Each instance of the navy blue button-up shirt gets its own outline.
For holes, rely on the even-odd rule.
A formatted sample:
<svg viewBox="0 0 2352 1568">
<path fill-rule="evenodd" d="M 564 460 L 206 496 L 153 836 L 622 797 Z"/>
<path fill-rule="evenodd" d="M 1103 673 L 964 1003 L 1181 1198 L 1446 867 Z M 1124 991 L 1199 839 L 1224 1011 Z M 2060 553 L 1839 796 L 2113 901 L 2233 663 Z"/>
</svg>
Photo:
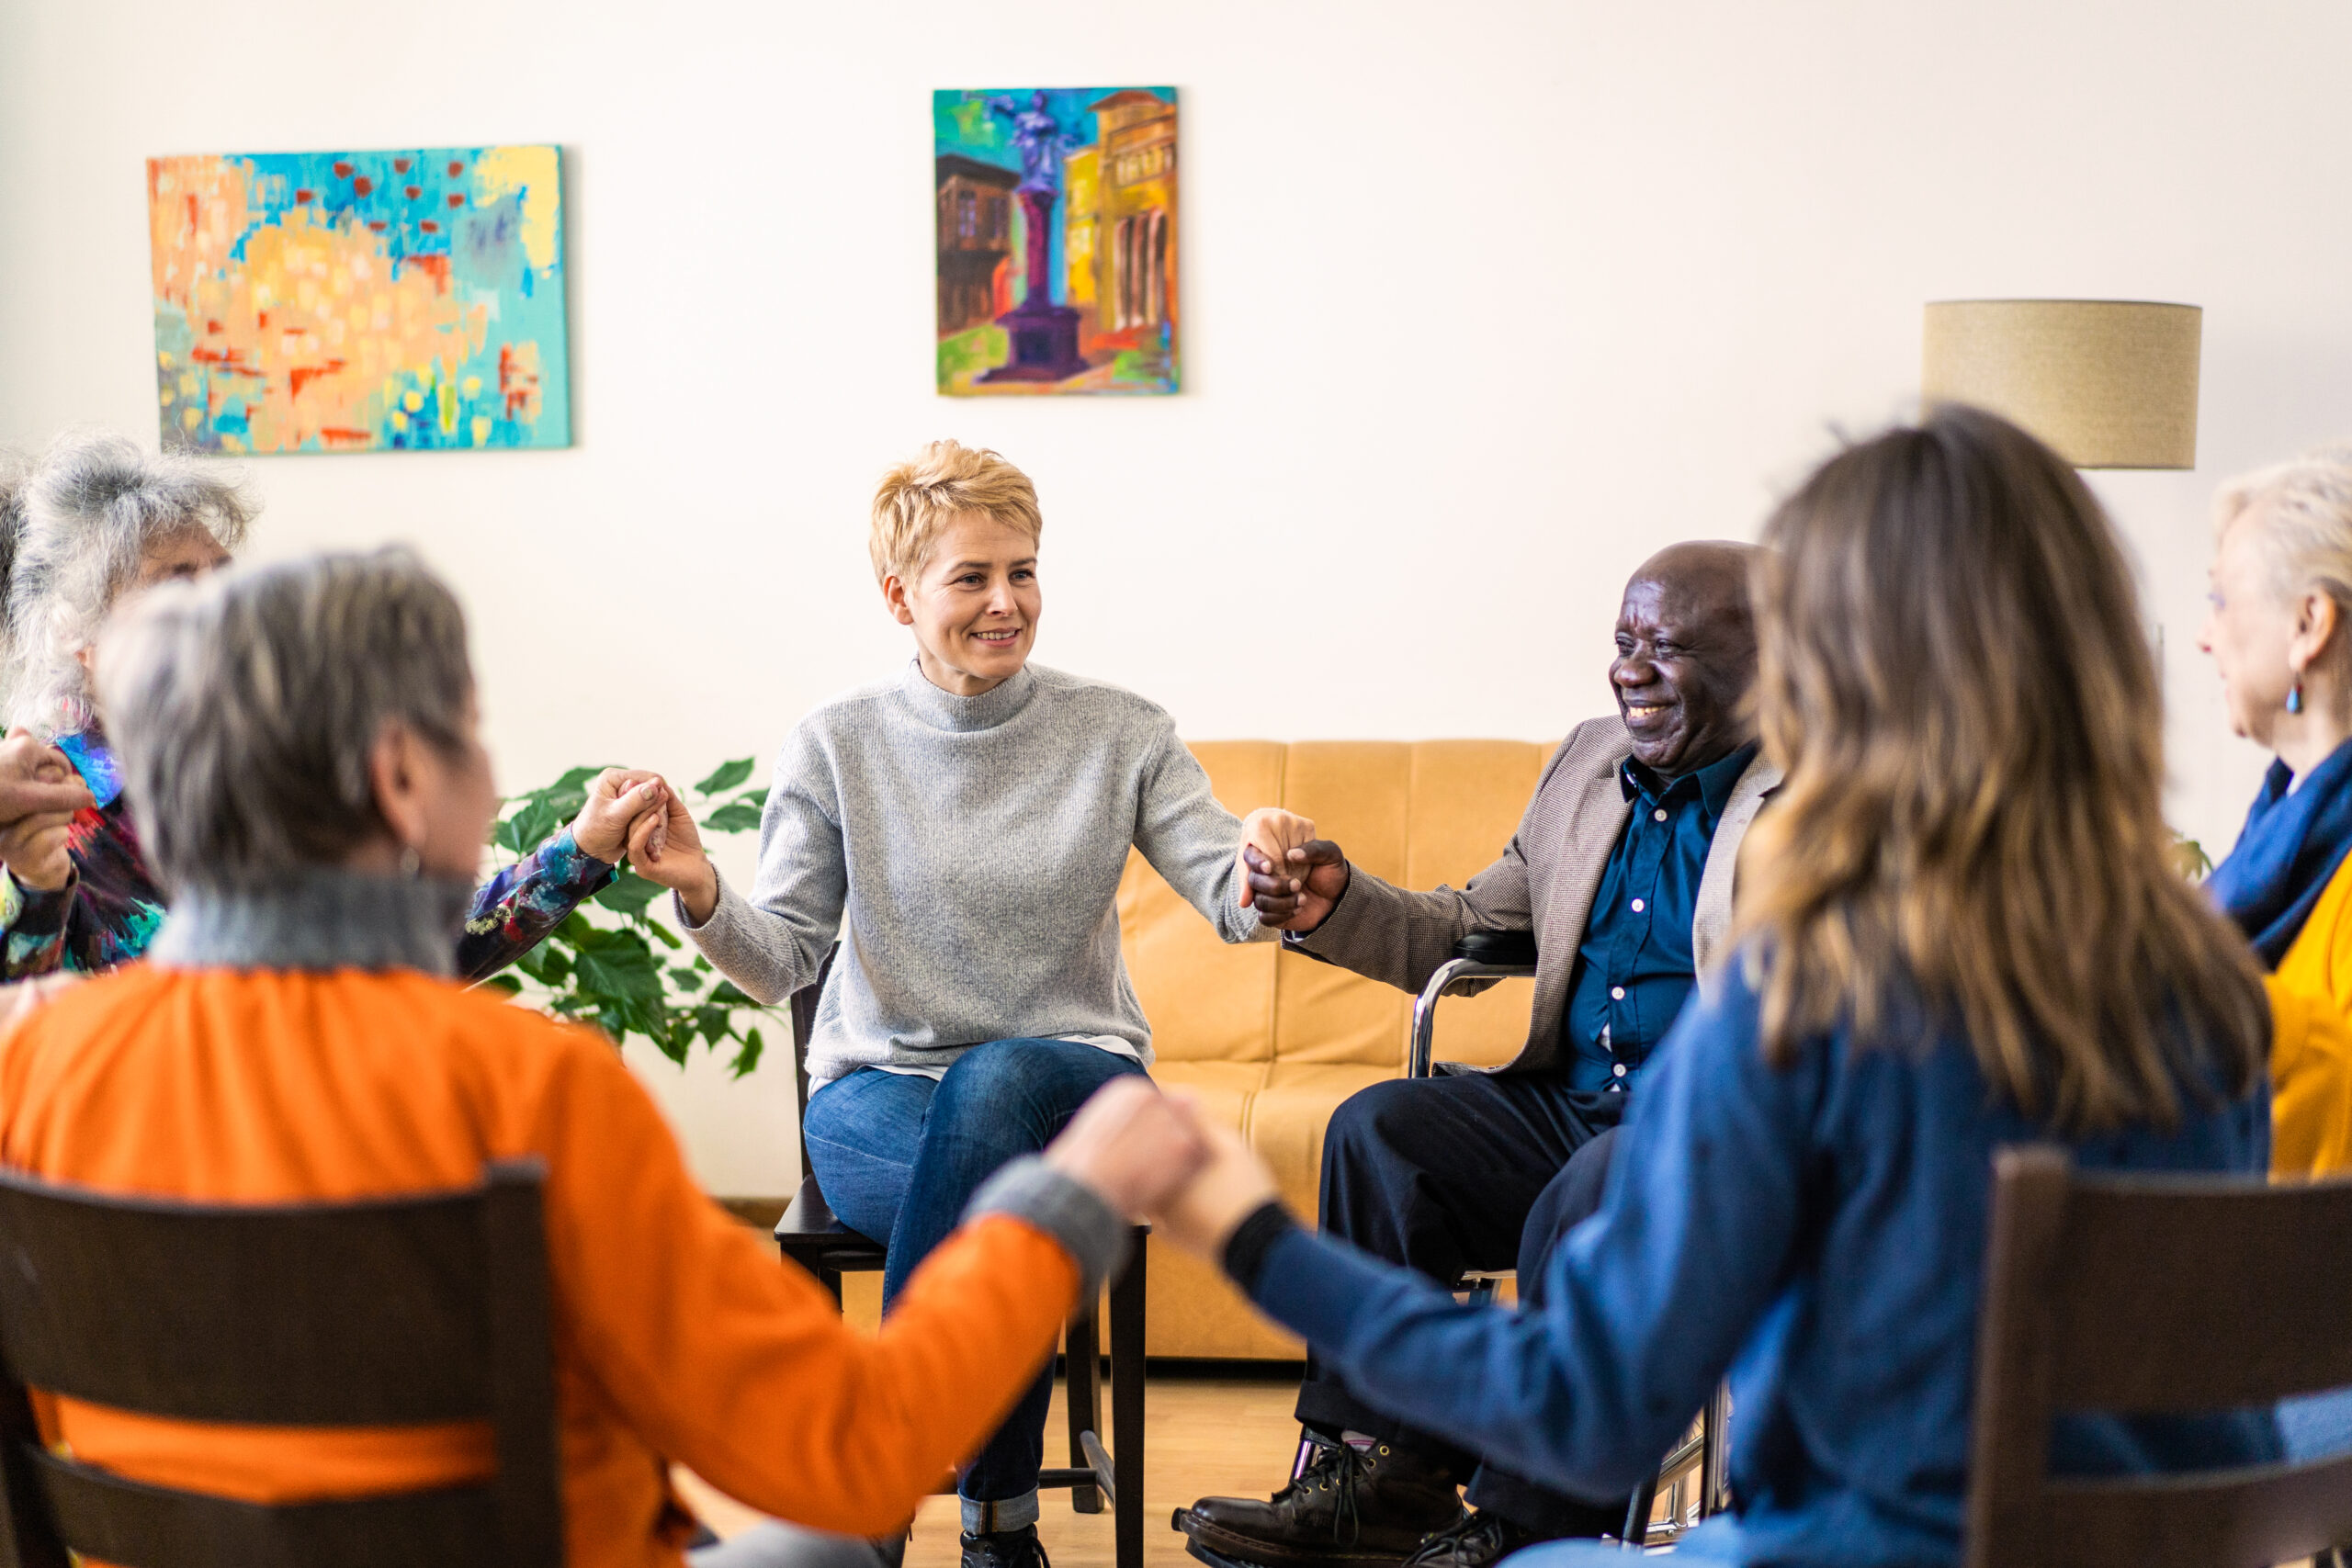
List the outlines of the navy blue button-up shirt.
<svg viewBox="0 0 2352 1568">
<path fill-rule="evenodd" d="M 1717 819 L 1758 748 L 1751 743 L 1704 767 L 1668 782 L 1629 757 L 1620 767 L 1620 784 L 1634 809 L 1604 870 L 1572 974 L 1563 1024 L 1570 1089 L 1590 1094 L 1629 1089 L 1654 1047 L 1666 1035 L 1696 983 L 1691 922 Z"/>
</svg>

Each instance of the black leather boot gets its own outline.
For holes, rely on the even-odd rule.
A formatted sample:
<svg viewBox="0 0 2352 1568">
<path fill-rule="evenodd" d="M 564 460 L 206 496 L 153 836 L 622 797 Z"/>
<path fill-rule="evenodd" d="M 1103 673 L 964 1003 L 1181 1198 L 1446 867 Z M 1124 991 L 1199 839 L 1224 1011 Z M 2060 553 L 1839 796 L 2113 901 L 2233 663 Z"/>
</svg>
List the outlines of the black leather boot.
<svg viewBox="0 0 2352 1568">
<path fill-rule="evenodd" d="M 1396 1568 L 1415 1551 L 1423 1538 L 1453 1523 L 1462 1512 L 1455 1480 L 1446 1469 L 1409 1450 L 1382 1442 L 1360 1452 L 1345 1442 L 1319 1444 L 1307 1471 L 1268 1500 L 1208 1496 L 1176 1513 L 1171 1524 L 1187 1536 L 1190 1554 L 1218 1568 L 1236 1563 L 1272 1568 Z"/>
<path fill-rule="evenodd" d="M 1034 1524 L 1018 1529 L 981 1534 L 963 1533 L 960 1538 L 962 1568 L 1050 1568 Z"/>
<path fill-rule="evenodd" d="M 1426 1538 L 1408 1562 L 1407 1568 L 1490 1568 L 1507 1555 L 1549 1537 L 1519 1526 L 1490 1510 L 1466 1510 L 1455 1523 Z"/>
</svg>

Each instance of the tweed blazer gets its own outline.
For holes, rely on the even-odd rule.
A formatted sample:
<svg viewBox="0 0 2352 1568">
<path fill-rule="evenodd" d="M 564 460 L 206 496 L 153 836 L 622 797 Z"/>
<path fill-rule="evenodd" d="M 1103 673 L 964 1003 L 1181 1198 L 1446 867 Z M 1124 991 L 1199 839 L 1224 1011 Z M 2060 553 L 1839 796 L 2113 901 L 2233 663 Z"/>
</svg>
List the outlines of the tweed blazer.
<svg viewBox="0 0 2352 1568">
<path fill-rule="evenodd" d="M 1607 863 L 1632 813 L 1619 781 L 1619 769 L 1633 752 L 1623 721 L 1611 716 L 1577 725 L 1549 761 L 1514 836 L 1499 858 L 1458 890 L 1444 886 L 1430 893 L 1401 889 L 1353 865 L 1346 893 L 1319 928 L 1291 943 L 1306 953 L 1417 993 L 1465 934 L 1476 931 L 1533 931 L 1538 940 L 1538 964 L 1529 1037 L 1502 1072 L 1550 1070 L 1566 1065 L 1559 1040 L 1571 973 Z M 1737 781 L 1716 826 L 1693 909 L 1693 952 L 1702 991 L 1724 956 L 1739 845 L 1769 792 L 1779 785 L 1781 773 L 1758 755 Z"/>
</svg>

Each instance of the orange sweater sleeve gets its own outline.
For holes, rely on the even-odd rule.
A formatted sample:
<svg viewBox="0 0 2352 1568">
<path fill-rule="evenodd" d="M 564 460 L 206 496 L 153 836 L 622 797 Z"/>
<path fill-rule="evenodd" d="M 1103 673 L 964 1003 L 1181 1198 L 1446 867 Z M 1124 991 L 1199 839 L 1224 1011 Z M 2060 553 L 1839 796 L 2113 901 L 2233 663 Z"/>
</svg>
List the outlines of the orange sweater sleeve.
<svg viewBox="0 0 2352 1568">
<path fill-rule="evenodd" d="M 1058 1242 L 1023 1221 L 989 1215 L 956 1232 L 913 1274 L 878 1335 L 846 1326 L 828 1292 L 711 1202 L 688 1174 L 674 1138 L 648 1095 L 603 1043 L 574 1037 L 542 1104 L 531 1144 L 548 1152 L 548 1223 L 559 1320 L 587 1368 L 649 1444 L 745 1504 L 810 1528 L 872 1535 L 899 1529 L 953 1466 L 978 1448 L 1044 1364 L 1077 1300 L 1080 1270 Z"/>
</svg>

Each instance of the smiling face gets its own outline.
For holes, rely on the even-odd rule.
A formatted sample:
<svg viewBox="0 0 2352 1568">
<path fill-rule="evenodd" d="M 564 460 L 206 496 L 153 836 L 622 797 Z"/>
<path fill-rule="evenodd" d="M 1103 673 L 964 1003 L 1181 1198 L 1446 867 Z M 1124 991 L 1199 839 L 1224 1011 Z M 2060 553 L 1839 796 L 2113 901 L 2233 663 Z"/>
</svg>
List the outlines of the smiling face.
<svg viewBox="0 0 2352 1568">
<path fill-rule="evenodd" d="M 1027 533 L 981 512 L 960 513 L 937 535 L 931 555 L 910 582 L 893 573 L 883 580 L 884 595 L 896 618 L 914 630 L 921 670 L 932 683 L 956 695 L 976 697 L 1021 671 L 1031 652 L 1041 611 L 1035 542 Z"/>
<path fill-rule="evenodd" d="M 1733 545 L 1698 544 L 1672 547 L 1646 562 L 1627 586 L 1615 633 L 1616 652 L 1609 676 L 1638 762 L 1670 778 L 1709 765 L 1753 739 L 1744 703 L 1756 671 L 1756 644 L 1747 587 L 1747 547 Z"/>
<path fill-rule="evenodd" d="M 2290 647 L 2296 628 L 2294 604 L 2278 587 L 2257 521 L 2243 513 L 2223 533 L 2210 570 L 2209 612 L 2198 637 L 2199 646 L 2213 659 L 2223 686 L 2225 706 L 2234 733 L 2268 748 L 2294 675 Z"/>
</svg>

